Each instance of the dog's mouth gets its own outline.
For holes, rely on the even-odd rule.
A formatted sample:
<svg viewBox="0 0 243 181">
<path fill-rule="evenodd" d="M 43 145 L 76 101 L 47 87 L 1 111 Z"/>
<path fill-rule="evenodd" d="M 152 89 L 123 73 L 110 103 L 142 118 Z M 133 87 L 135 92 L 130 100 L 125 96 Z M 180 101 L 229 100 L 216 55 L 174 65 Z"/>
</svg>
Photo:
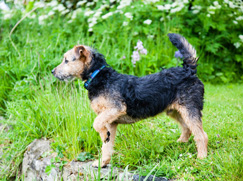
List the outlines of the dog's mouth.
<svg viewBox="0 0 243 181">
<path fill-rule="evenodd" d="M 72 76 L 59 76 L 55 75 L 55 77 L 59 79 L 61 81 L 70 82 L 74 80 L 76 78 Z"/>
</svg>

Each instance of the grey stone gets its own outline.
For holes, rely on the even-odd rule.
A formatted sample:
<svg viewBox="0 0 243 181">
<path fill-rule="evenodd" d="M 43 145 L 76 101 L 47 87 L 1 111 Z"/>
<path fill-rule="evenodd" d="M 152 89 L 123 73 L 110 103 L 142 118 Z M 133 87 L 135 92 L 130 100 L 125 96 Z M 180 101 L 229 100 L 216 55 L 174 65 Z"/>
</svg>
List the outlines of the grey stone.
<svg viewBox="0 0 243 181">
<path fill-rule="evenodd" d="M 48 181 L 59 180 L 61 177 L 61 173 L 59 172 L 58 165 L 54 168 L 51 171 L 49 175 L 45 172 L 45 170 L 46 166 L 50 165 L 52 156 L 50 155 L 46 157 L 42 158 L 42 155 L 47 152 L 51 152 L 50 142 L 48 140 L 42 139 L 36 139 L 28 146 L 26 152 L 25 152 L 23 161 L 22 166 L 22 172 L 25 181 L 30 181 L 35 180 L 39 181 L 40 180 L 44 180 Z"/>
<path fill-rule="evenodd" d="M 150 175 L 146 180 L 147 181 L 167 181 L 169 180 L 164 177 L 157 177 L 153 175 Z M 133 181 L 145 181 L 145 180 L 146 176 L 134 175 L 133 177 Z"/>
<path fill-rule="evenodd" d="M 22 174 L 25 181 L 30 181 L 34 180 L 39 181 L 54 181 L 61 180 L 65 181 L 88 180 L 98 180 L 98 178 L 101 180 L 132 181 L 132 180 L 137 181 L 144 180 L 145 177 L 140 177 L 128 171 L 128 167 L 124 170 L 116 167 L 112 167 L 109 165 L 105 168 L 100 169 L 92 167 L 93 161 L 85 162 L 76 161 L 74 160 L 64 165 L 62 170 L 58 168 L 60 168 L 60 163 L 51 163 L 51 159 L 56 157 L 58 154 L 52 151 L 50 145 L 50 141 L 43 139 L 36 139 L 28 146 L 26 152 L 24 153 L 24 157 L 22 165 Z M 55 168 L 52 168 L 49 174 L 45 173 L 46 166 L 52 165 L 51 164 L 55 166 Z M 155 177 L 155 181 L 167 181 L 166 178 L 159 177 Z M 153 180 L 152 174 L 147 180 Z"/>
</svg>

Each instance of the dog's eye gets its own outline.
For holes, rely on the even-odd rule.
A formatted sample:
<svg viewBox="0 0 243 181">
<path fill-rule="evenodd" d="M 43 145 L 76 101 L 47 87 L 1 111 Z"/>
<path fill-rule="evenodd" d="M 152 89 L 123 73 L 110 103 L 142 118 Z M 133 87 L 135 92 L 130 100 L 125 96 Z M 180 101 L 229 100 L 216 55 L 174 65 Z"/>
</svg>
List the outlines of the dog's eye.
<svg viewBox="0 0 243 181">
<path fill-rule="evenodd" d="M 65 63 L 68 63 L 68 61 L 69 60 L 65 59 Z"/>
</svg>

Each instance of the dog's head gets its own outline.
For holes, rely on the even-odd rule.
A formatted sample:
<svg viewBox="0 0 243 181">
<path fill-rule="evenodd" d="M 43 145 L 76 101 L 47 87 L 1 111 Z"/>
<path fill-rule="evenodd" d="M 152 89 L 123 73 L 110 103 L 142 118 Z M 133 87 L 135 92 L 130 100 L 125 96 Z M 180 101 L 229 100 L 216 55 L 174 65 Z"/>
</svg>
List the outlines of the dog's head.
<svg viewBox="0 0 243 181">
<path fill-rule="evenodd" d="M 81 76 L 83 72 L 89 65 L 92 59 L 92 56 L 90 48 L 86 46 L 82 45 L 78 45 L 73 48 L 65 53 L 63 58 L 62 63 L 52 70 L 52 74 L 57 78 L 60 80 L 65 81 L 73 80 L 73 79 L 77 78 L 81 78 Z"/>
</svg>

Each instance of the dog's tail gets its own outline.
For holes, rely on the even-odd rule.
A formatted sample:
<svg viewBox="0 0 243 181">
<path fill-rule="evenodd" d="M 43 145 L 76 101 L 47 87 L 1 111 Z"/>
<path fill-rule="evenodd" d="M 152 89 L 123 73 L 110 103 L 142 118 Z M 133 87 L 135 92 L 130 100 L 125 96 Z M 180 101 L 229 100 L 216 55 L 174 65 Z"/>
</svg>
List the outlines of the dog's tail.
<svg viewBox="0 0 243 181">
<path fill-rule="evenodd" d="M 168 35 L 170 40 L 172 43 L 179 51 L 182 55 L 183 57 L 183 66 L 184 68 L 188 68 L 192 69 L 196 71 L 197 63 L 198 59 L 196 53 L 196 51 L 190 43 L 182 36 L 178 34 L 173 33 L 169 33 Z"/>
</svg>

